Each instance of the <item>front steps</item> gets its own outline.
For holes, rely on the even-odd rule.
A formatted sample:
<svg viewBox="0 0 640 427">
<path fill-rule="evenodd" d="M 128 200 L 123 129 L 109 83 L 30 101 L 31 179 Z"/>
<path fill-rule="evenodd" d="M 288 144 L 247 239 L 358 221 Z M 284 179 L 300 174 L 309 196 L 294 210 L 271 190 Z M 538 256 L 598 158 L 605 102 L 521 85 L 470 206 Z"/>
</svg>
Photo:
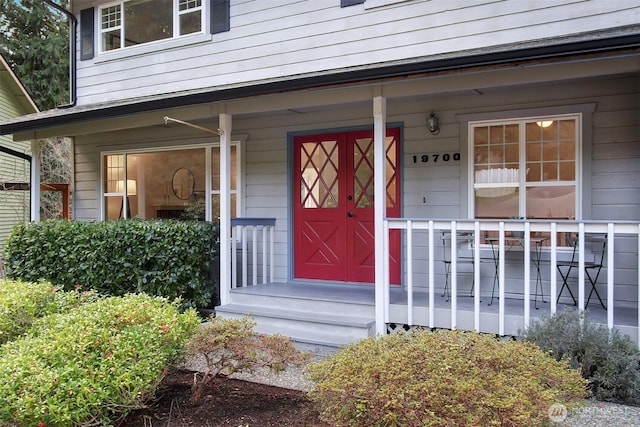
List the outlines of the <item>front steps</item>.
<svg viewBox="0 0 640 427">
<path fill-rule="evenodd" d="M 278 333 L 294 340 L 297 346 L 318 354 L 334 352 L 339 347 L 375 334 L 374 305 L 367 301 L 373 290 L 364 288 L 358 289 L 348 288 L 344 290 L 337 287 L 321 287 L 314 285 L 269 284 L 248 288 L 232 289 L 230 296 L 230 303 L 216 308 L 216 315 L 225 318 L 240 318 L 247 314 L 252 316 L 257 324 L 255 328 L 256 332 L 268 334 Z"/>
</svg>

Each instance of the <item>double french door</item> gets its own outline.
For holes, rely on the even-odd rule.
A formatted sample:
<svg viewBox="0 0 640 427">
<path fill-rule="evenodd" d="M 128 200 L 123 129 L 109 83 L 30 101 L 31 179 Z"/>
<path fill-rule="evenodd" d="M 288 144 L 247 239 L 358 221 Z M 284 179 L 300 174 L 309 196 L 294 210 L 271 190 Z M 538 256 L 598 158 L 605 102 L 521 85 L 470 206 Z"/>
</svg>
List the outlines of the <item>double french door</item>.
<svg viewBox="0 0 640 427">
<path fill-rule="evenodd" d="M 374 283 L 374 143 L 372 130 L 297 136 L 294 139 L 294 273 L 295 278 L 352 282 Z M 386 217 L 400 217 L 400 183 L 398 169 L 400 146 L 400 128 L 388 128 L 386 139 Z M 390 239 L 390 283 L 400 283 L 400 237 L 396 230 L 391 232 Z"/>
</svg>

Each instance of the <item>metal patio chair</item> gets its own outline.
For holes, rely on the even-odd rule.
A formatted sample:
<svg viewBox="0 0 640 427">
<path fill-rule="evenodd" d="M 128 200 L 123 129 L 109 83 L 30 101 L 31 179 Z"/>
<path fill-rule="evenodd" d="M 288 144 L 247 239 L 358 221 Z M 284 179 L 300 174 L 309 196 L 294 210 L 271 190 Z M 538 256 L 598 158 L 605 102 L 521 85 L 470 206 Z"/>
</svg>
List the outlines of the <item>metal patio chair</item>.
<svg viewBox="0 0 640 427">
<path fill-rule="evenodd" d="M 591 285 L 591 289 L 586 302 L 587 307 L 594 292 L 603 309 L 607 309 L 596 288 L 597 282 L 601 271 L 604 266 L 604 258 L 606 251 L 607 239 L 606 235 L 587 235 L 584 240 L 585 246 L 588 242 L 593 250 L 594 257 L 593 261 L 589 261 L 585 260 L 584 265 L 585 274 L 587 279 Z M 563 291 L 566 288 L 575 305 L 577 305 L 576 299 L 568 282 L 572 272 L 577 272 L 580 267 L 578 259 L 579 253 L 579 245 L 578 236 L 571 237 L 571 244 L 573 247 L 572 256 L 570 261 L 558 261 L 556 265 L 563 282 L 556 300 L 559 301 Z"/>
<path fill-rule="evenodd" d="M 449 279 L 451 272 L 452 261 L 451 258 L 451 232 L 445 230 L 441 235 L 442 239 L 443 253 L 443 261 L 445 268 L 445 284 L 443 292 L 441 296 L 446 297 L 446 301 L 449 301 L 450 296 L 449 285 Z M 466 232 L 458 232 L 457 235 L 458 248 L 460 247 L 460 243 L 464 244 L 467 243 L 473 243 L 473 234 Z M 463 256 L 464 257 L 457 256 L 457 264 L 465 264 L 474 266 L 475 262 L 473 257 Z M 469 296 L 473 296 L 475 281 L 473 281 Z M 473 268 L 471 272 L 473 275 Z"/>
</svg>

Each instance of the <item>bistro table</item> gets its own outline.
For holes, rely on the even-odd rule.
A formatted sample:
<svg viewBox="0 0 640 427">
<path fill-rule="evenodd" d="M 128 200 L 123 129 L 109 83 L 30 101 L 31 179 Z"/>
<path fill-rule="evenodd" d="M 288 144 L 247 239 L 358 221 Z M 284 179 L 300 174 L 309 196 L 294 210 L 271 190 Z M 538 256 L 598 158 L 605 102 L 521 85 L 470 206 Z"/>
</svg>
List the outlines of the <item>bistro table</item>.
<svg viewBox="0 0 640 427">
<path fill-rule="evenodd" d="M 537 303 L 538 293 L 538 289 L 540 289 L 540 295 L 543 303 L 547 303 L 544 299 L 544 291 L 542 285 L 540 266 L 542 243 L 548 239 L 547 237 L 530 237 L 529 240 L 534 245 L 534 251 L 532 261 L 536 268 L 536 287 L 534 305 L 537 310 L 538 308 Z M 497 252 L 496 243 L 499 243 L 499 237 L 488 237 L 484 239 L 489 242 L 491 246 L 493 259 L 495 267 L 495 272 L 491 300 L 488 306 L 493 303 L 495 289 L 499 279 L 499 255 Z M 508 253 L 515 245 L 524 248 L 525 237 L 505 236 L 503 239 L 506 245 L 506 249 L 505 253 Z"/>
</svg>

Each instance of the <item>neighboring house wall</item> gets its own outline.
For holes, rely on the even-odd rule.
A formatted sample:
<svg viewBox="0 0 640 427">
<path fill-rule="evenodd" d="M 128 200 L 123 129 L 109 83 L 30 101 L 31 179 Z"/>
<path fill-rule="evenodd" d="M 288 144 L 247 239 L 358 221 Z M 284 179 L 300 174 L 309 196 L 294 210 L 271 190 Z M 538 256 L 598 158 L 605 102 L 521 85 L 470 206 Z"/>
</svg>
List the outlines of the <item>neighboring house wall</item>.
<svg viewBox="0 0 640 427">
<path fill-rule="evenodd" d="M 37 111 L 35 107 L 22 87 L 4 60 L 0 56 L 0 120 L 6 120 Z M 28 221 L 30 217 L 30 196 L 28 191 L 0 191 L 0 256 L 2 255 L 6 238 L 9 234 L 13 226 L 22 221 Z M 30 182 L 30 173 L 29 162 L 2 152 L 0 152 L 0 184 L 7 182 L 15 182 L 26 183 Z M 30 142 L 13 142 L 12 135 L 0 136 L 0 146 L 22 153 L 30 154 Z"/>
<path fill-rule="evenodd" d="M 467 161 L 466 118 L 486 114 L 496 114 L 503 119 L 515 117 L 540 108 L 571 108 L 576 105 L 589 105 L 594 111 L 585 113 L 585 132 L 584 136 L 582 190 L 584 219 L 637 220 L 640 207 L 637 190 L 640 179 L 640 146 L 637 139 L 640 126 L 640 97 L 638 73 L 610 78 L 596 78 L 503 88 L 497 86 L 476 92 L 468 90 L 450 94 L 426 97 L 418 95 L 429 84 L 422 80 L 409 83 L 402 91 L 416 95 L 393 98 L 393 86 L 388 87 L 387 122 L 403 124 L 403 217 L 467 218 Z M 362 101 L 349 103 L 350 97 L 338 92 L 304 94 L 308 104 L 324 99 L 325 107 L 303 109 L 291 104 L 295 112 L 285 110 L 248 116 L 234 115 L 233 122 L 234 135 L 246 135 L 244 172 L 245 178 L 243 217 L 276 217 L 276 243 L 275 280 L 290 279 L 290 186 L 287 140 L 288 132 L 310 132 L 372 125 L 372 105 L 365 95 L 371 91 L 356 88 L 352 94 L 362 91 Z M 75 215 L 77 219 L 92 220 L 99 218 L 97 207 L 100 151 L 194 144 L 212 140 L 184 127 L 159 127 L 76 138 Z M 616 299 L 635 301 L 637 293 L 634 258 L 627 254 L 636 253 L 632 243 L 620 238 L 616 242 L 617 261 L 616 284 Z M 412 167 L 409 160 L 415 154 L 461 152 L 461 161 Z M 432 108 L 441 119 L 441 133 L 437 136 L 429 135 L 424 122 Z M 235 103 L 233 108 L 254 111 L 260 107 L 260 100 Z M 287 106 L 286 101 L 270 98 L 271 105 Z M 488 263 L 482 273 L 490 278 L 493 273 Z M 417 269 L 425 268 L 423 264 L 415 264 Z M 216 128 L 215 118 L 210 127 Z M 418 285 L 427 283 L 425 277 Z M 629 271 L 621 267 L 627 263 Z M 548 269 L 542 274 L 549 277 Z"/>
<path fill-rule="evenodd" d="M 619 27 L 635 25 L 640 21 L 640 5 L 635 1 L 549 0 L 533 2 L 515 0 L 501 1 L 457 0 L 415 0 L 398 2 L 382 7 L 369 7 L 383 2 L 377 1 L 341 8 L 339 0 L 313 1 L 284 0 L 272 1 L 231 0 L 229 31 L 211 35 L 207 33 L 141 45 L 100 54 L 89 60 L 79 61 L 77 73 L 78 104 L 83 105 L 213 87 L 221 88 L 300 77 L 313 74 L 373 67 L 385 64 L 459 56 L 536 46 L 563 42 L 569 38 L 588 39 L 593 36 L 582 34 Z M 96 6 L 95 25 L 98 29 L 97 7 L 110 1 L 74 2 L 74 14 L 89 6 Z"/>
</svg>

